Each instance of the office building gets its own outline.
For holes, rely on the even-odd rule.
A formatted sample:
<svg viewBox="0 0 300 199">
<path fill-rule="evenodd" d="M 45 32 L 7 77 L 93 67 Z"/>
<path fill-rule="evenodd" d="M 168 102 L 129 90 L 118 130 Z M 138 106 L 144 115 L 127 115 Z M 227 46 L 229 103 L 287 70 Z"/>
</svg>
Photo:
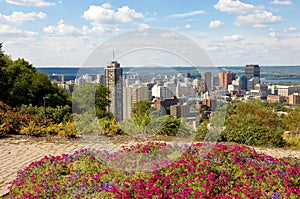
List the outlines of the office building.
<svg viewBox="0 0 300 199">
<path fill-rule="evenodd" d="M 300 86 L 289 86 L 281 85 L 277 85 L 278 95 L 287 97 L 292 94 L 295 93 L 300 93 Z"/>
<path fill-rule="evenodd" d="M 231 71 L 225 71 L 227 72 L 220 73 L 219 76 L 219 86 L 221 86 L 223 88 L 227 89 L 229 84 L 233 83 L 231 82 L 236 79 L 236 75 L 235 73 L 231 73 Z"/>
<path fill-rule="evenodd" d="M 118 121 L 122 121 L 123 119 L 123 71 L 120 65 L 121 64 L 116 61 L 111 61 L 108 65 L 104 70 L 105 82 L 106 87 L 108 88 L 110 92 L 109 99 L 111 102 L 109 106 L 107 107 L 107 111 L 111 112 L 115 117 L 117 122 Z"/>
<path fill-rule="evenodd" d="M 267 98 L 267 102 L 272 103 L 284 103 L 284 97 L 283 96 L 273 95 L 268 95 Z"/>
<path fill-rule="evenodd" d="M 156 84 L 152 87 L 151 92 L 152 90 L 152 96 L 158 98 L 171 98 L 171 96 L 175 95 L 174 92 L 167 87 L 165 86 L 160 86 Z"/>
<path fill-rule="evenodd" d="M 245 77 L 246 77 L 250 79 L 251 78 L 256 77 L 260 78 L 260 69 L 259 65 L 246 65 L 245 70 L 245 75 L 244 73 Z"/>
<path fill-rule="evenodd" d="M 205 72 L 203 73 L 202 74 L 202 80 L 203 78 L 206 86 L 207 91 L 211 91 L 212 89 L 212 76 L 211 72 Z"/>
<path fill-rule="evenodd" d="M 293 105 L 298 104 L 300 104 L 300 97 L 299 93 L 294 93 L 290 95 L 289 96 L 289 104 Z"/>
</svg>

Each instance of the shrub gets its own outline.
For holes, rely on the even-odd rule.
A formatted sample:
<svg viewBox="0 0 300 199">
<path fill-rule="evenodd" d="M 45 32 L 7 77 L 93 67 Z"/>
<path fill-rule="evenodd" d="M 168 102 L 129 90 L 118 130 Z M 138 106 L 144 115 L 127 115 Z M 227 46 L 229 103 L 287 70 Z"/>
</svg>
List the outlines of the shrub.
<svg viewBox="0 0 300 199">
<path fill-rule="evenodd" d="M 111 136 L 119 134 L 122 134 L 122 131 L 118 125 L 115 119 L 114 118 L 104 117 L 99 120 L 100 129 L 101 133 L 105 134 L 103 135 Z"/>
<path fill-rule="evenodd" d="M 7 133 L 5 128 L 5 124 L 4 123 L 2 124 L 1 122 L 0 127 L 0 137 L 2 137 L 6 136 Z"/>
<path fill-rule="evenodd" d="M 208 122 L 206 121 L 202 123 L 201 123 L 197 130 L 196 131 L 196 139 L 202 141 L 203 141 L 205 137 L 208 132 L 208 130 L 207 126 Z"/>
<path fill-rule="evenodd" d="M 7 134 L 19 134 L 20 130 L 22 127 L 27 125 L 31 121 L 37 120 L 37 117 L 31 114 L 26 113 L 18 108 L 13 108 L 5 104 L 1 104 L 0 107 L 0 120 L 1 124 L 0 131 L 3 133 L 0 133 L 4 135 Z"/>
<path fill-rule="evenodd" d="M 70 121 L 71 119 L 71 107 L 67 105 L 63 106 L 58 106 L 55 108 L 51 107 L 47 107 L 46 110 L 46 118 L 51 120 L 56 123 L 60 123 L 66 121 Z M 45 118 L 45 111 L 43 106 L 37 107 L 39 106 L 26 105 L 22 105 L 21 110 L 29 114 L 31 114 L 35 115 L 40 118 L 40 119 Z"/>
<path fill-rule="evenodd" d="M 78 133 L 75 126 L 74 122 L 69 122 L 65 123 L 61 123 L 57 125 L 60 130 L 58 131 L 58 135 L 66 138 L 74 138 L 78 136 Z"/>
<path fill-rule="evenodd" d="M 176 136 L 179 130 L 181 123 L 181 122 L 180 118 L 177 119 L 172 116 L 173 115 L 170 115 L 166 116 L 166 118 L 161 130 L 160 129 L 159 134 L 163 135 L 172 136 Z"/>
<path fill-rule="evenodd" d="M 263 146 L 282 147 L 285 145 L 285 141 L 283 139 L 283 134 L 282 123 L 281 119 L 261 102 L 256 100 L 245 103 L 238 103 L 232 115 L 228 115 L 225 124 L 226 128 L 221 134 L 219 141 L 223 141 L 234 142 L 254 146 Z"/>
<path fill-rule="evenodd" d="M 75 126 L 74 122 L 69 122 L 57 124 L 54 123 L 46 125 L 41 125 L 34 123 L 36 122 L 31 121 L 29 124 L 21 128 L 20 133 L 24 135 L 31 136 L 35 136 L 54 135 L 58 135 L 62 137 L 69 138 L 74 138 L 78 136 L 78 133 L 75 127 Z"/>
<path fill-rule="evenodd" d="M 290 132 L 289 133 L 285 133 L 283 137 L 287 144 L 287 146 L 291 147 L 295 147 L 300 149 L 300 133 Z"/>
<path fill-rule="evenodd" d="M 30 121 L 28 125 L 21 127 L 20 131 L 20 135 L 21 134 L 29 136 L 42 136 L 47 134 L 47 129 L 43 126 L 41 126 L 37 124 L 33 121 Z"/>
</svg>

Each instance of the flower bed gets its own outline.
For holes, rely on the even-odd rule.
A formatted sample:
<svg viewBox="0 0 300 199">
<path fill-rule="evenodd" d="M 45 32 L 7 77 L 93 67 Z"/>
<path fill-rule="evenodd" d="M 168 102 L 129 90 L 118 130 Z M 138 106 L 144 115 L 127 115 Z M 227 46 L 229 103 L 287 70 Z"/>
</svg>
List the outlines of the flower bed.
<svg viewBox="0 0 300 199">
<path fill-rule="evenodd" d="M 286 158 L 278 159 L 257 153 L 252 149 L 241 145 L 216 144 L 209 153 L 201 156 L 202 144 L 196 144 L 184 149 L 180 157 L 174 161 L 164 161 L 164 155 L 170 155 L 169 151 L 174 151 L 174 147 L 161 143 L 147 143 L 133 146 L 111 153 L 88 149 L 84 149 L 68 155 L 45 157 L 38 161 L 32 163 L 23 170 L 19 171 L 17 178 L 13 181 L 10 190 L 10 198 L 229 198 L 298 198 L 300 194 L 300 163 L 298 159 Z M 148 154 L 161 151 L 167 149 L 168 153 L 160 153 L 162 157 L 156 158 L 159 162 L 151 161 Z M 136 169 L 142 163 L 147 166 Z M 128 151 L 133 157 L 128 156 Z M 129 164 L 133 167 L 125 167 Z M 149 168 L 143 172 L 144 168 Z"/>
</svg>

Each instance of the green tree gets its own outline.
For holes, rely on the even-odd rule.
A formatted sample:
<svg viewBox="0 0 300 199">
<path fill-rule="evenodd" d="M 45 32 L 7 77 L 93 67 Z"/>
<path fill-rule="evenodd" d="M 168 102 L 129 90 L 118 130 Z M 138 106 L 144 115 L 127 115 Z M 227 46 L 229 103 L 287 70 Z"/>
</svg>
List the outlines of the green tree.
<svg viewBox="0 0 300 199">
<path fill-rule="evenodd" d="M 110 92 L 108 88 L 105 85 L 99 84 L 96 87 L 95 100 L 96 114 L 98 118 L 108 117 L 112 117 L 112 115 L 111 114 L 107 112 L 107 107 L 110 103 L 109 96 Z"/>
<path fill-rule="evenodd" d="M 64 93 L 62 89 L 57 86 L 56 84 L 52 84 L 47 74 L 38 72 L 29 62 L 21 58 L 14 61 L 8 56 L 4 54 L 4 52 L 2 49 L 2 44 L 0 44 L 0 100 L 12 106 L 17 107 L 21 106 L 23 104 L 30 104 L 39 106 L 43 105 L 43 97 L 49 96 L 48 105 L 55 107 L 58 105 L 70 105 L 70 99 L 68 95 Z"/>
<path fill-rule="evenodd" d="M 7 81 L 8 83 L 8 79 L 6 74 L 5 73 L 4 69 L 9 65 L 13 62 L 12 61 L 9 56 L 5 55 L 3 50 L 2 49 L 3 44 L 1 42 L 0 44 L 0 101 L 6 102 L 7 100 L 9 95 Z"/>
</svg>

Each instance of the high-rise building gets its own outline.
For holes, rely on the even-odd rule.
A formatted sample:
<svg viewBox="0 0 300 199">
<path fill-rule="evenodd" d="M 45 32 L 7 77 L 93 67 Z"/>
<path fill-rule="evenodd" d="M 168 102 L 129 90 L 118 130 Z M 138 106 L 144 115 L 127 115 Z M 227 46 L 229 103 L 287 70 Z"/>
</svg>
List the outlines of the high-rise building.
<svg viewBox="0 0 300 199">
<path fill-rule="evenodd" d="M 219 77 L 215 77 L 217 76 L 213 77 L 212 77 L 211 81 L 212 79 L 211 87 L 212 85 L 212 90 L 216 90 L 216 89 L 219 85 Z"/>
<path fill-rule="evenodd" d="M 241 86 L 240 87 L 241 89 L 246 91 L 248 87 L 248 81 L 247 76 L 246 78 L 243 74 L 241 77 Z"/>
<path fill-rule="evenodd" d="M 236 79 L 236 74 L 234 73 L 229 72 L 231 71 L 226 71 L 224 74 L 224 72 L 219 74 L 219 86 L 220 86 L 224 88 L 228 88 L 228 85 L 232 83 L 232 81 Z"/>
<path fill-rule="evenodd" d="M 116 61 L 111 61 L 105 69 L 104 71 L 105 79 L 105 84 L 107 88 L 108 88 L 110 92 L 109 99 L 111 102 L 109 106 L 107 107 L 107 111 L 111 112 L 115 117 L 117 122 L 118 121 L 122 121 L 123 119 L 123 71 L 120 65 L 121 64 Z"/>
<path fill-rule="evenodd" d="M 203 78 L 206 86 L 207 91 L 211 91 L 212 89 L 211 82 L 212 84 L 212 76 L 211 72 L 206 72 L 202 73 L 202 80 Z"/>
<path fill-rule="evenodd" d="M 255 65 L 251 64 L 253 65 L 246 65 L 245 70 L 245 76 L 250 79 L 251 78 L 256 77 L 260 78 L 260 69 L 259 65 Z"/>
<path fill-rule="evenodd" d="M 149 97 L 148 88 L 147 86 L 135 85 L 131 85 L 127 87 L 124 87 L 123 104 L 123 120 L 126 120 L 131 118 L 132 112 L 132 108 L 134 105 L 136 103 L 143 100 L 148 100 Z"/>
</svg>

